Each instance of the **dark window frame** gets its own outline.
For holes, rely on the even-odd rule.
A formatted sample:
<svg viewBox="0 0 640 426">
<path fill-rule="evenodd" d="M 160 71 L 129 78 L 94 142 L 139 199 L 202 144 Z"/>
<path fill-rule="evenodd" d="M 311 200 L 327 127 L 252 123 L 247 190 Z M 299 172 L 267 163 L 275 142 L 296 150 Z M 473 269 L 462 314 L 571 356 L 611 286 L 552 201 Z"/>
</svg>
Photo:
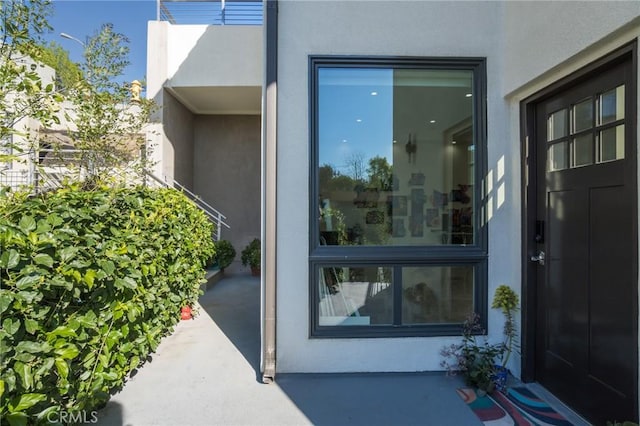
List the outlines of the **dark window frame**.
<svg viewBox="0 0 640 426">
<path fill-rule="evenodd" d="M 474 196 L 478 210 L 474 218 L 474 226 L 477 230 L 475 243 L 464 246 L 332 246 L 321 245 L 319 239 L 314 237 L 319 235 L 318 207 L 319 134 L 318 117 L 318 71 L 322 68 L 365 68 L 445 70 L 465 70 L 473 72 L 473 127 L 475 151 L 475 165 L 474 176 L 475 182 L 483 182 L 487 174 L 486 87 L 486 58 L 397 57 L 393 56 L 343 56 L 309 55 L 309 136 L 310 146 L 309 243 L 309 280 L 310 302 L 309 337 L 316 338 L 420 337 L 460 335 L 463 324 L 436 324 L 373 326 L 319 326 L 318 295 L 317 289 L 319 268 L 324 267 L 355 266 L 388 266 L 394 268 L 410 266 L 473 266 L 475 279 L 474 286 L 474 310 L 480 315 L 483 328 L 487 326 L 488 249 L 487 226 L 483 221 L 483 185 L 474 185 Z M 400 306 L 400 302 L 394 298 L 394 308 Z"/>
</svg>

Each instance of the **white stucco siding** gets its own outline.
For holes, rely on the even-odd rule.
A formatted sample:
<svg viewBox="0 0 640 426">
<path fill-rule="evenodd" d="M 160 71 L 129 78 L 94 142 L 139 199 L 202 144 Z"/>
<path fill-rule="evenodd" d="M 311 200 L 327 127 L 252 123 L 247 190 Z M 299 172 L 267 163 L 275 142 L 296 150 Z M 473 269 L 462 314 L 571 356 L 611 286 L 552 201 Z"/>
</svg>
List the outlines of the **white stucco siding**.
<svg viewBox="0 0 640 426">
<path fill-rule="evenodd" d="M 564 63 L 575 55 L 584 55 L 585 49 L 616 37 L 616 32 L 637 29 L 640 25 L 640 1 L 632 1 L 527 1 L 505 2 L 505 72 L 502 86 L 504 93 L 510 93 L 530 81 Z"/>
<path fill-rule="evenodd" d="M 277 367 L 279 372 L 404 371 L 440 370 L 439 349 L 458 338 L 309 339 L 309 264 L 308 260 L 309 234 L 309 130 L 308 55 L 371 55 L 449 57 L 486 57 L 487 63 L 489 168 L 496 169 L 501 158 L 518 156 L 517 140 L 510 139 L 506 117 L 508 109 L 501 92 L 502 81 L 501 30 L 503 9 L 500 3 L 471 2 L 327 2 L 284 1 L 279 3 L 278 84 L 278 160 Z M 498 196 L 491 197 L 493 215 L 489 230 L 489 295 L 497 285 L 504 283 L 519 286 L 520 263 L 519 212 L 519 163 L 503 160 L 504 172 L 498 179 L 495 171 L 494 192 L 503 182 L 506 196 L 498 206 Z M 502 317 L 496 311 L 490 312 L 489 329 L 491 339 L 499 338 L 502 332 Z"/>
<path fill-rule="evenodd" d="M 309 84 L 308 55 L 371 55 L 449 57 L 485 57 L 487 62 L 487 168 L 485 208 L 488 220 L 489 244 L 489 304 L 496 286 L 506 283 L 521 291 L 521 192 L 520 101 L 526 97 L 639 36 L 640 2 L 475 2 L 281 1 L 279 5 L 278 73 L 278 242 L 277 369 L 281 372 L 399 371 L 440 370 L 440 348 L 458 338 L 309 339 L 309 210 Z M 504 318 L 498 311 L 489 309 L 489 336 L 491 340 L 500 339 Z M 520 358 L 514 357 L 509 365 L 513 373 L 519 375 Z"/>
<path fill-rule="evenodd" d="M 202 25 L 177 25 L 170 27 L 167 49 L 168 55 L 168 69 L 169 85 L 177 87 L 241 86 L 260 86 L 262 82 L 262 28 L 258 26 L 224 26 Z"/>
</svg>

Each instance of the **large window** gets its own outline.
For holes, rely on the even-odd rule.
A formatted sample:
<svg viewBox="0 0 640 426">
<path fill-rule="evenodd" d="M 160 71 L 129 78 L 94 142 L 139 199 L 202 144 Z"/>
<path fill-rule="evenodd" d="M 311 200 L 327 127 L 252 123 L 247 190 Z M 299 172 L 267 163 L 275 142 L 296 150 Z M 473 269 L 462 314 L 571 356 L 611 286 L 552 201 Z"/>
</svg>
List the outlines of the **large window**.
<svg viewBox="0 0 640 426">
<path fill-rule="evenodd" d="M 481 59 L 352 58 L 310 57 L 311 87 L 311 232 L 310 263 L 312 336 L 345 336 L 437 335 L 458 333 L 462 323 L 471 311 L 486 314 L 486 231 L 481 221 L 480 206 L 480 185 L 485 167 L 485 66 Z"/>
</svg>

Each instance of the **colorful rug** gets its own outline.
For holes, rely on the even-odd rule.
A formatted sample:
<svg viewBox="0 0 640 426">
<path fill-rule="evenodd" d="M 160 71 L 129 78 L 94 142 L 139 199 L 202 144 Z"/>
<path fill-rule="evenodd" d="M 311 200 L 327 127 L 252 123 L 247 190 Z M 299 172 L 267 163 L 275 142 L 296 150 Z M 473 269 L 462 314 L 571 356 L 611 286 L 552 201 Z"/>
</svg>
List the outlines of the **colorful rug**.
<svg viewBox="0 0 640 426">
<path fill-rule="evenodd" d="M 551 407 L 547 403 L 525 387 L 514 387 L 507 389 L 506 393 L 496 391 L 489 395 L 481 397 L 477 396 L 474 390 L 466 388 L 456 390 L 460 396 L 474 412 L 479 419 L 487 426 L 538 426 L 552 425 L 561 426 L 572 426 L 569 421 Z"/>
</svg>

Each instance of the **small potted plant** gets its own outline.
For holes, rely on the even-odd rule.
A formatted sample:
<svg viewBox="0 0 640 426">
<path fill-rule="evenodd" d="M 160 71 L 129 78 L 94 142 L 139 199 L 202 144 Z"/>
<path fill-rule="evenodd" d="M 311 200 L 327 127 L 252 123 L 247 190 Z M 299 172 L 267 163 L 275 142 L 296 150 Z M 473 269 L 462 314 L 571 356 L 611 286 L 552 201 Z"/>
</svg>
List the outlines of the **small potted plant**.
<svg viewBox="0 0 640 426">
<path fill-rule="evenodd" d="M 249 266 L 251 270 L 253 276 L 260 276 L 261 258 L 261 242 L 259 238 L 255 238 L 242 250 L 241 255 L 241 261 L 244 266 Z"/>
<path fill-rule="evenodd" d="M 215 259 L 217 264 L 221 271 L 224 272 L 224 269 L 228 267 L 234 260 L 236 255 L 236 251 L 230 241 L 224 240 L 219 240 L 215 245 L 215 252 L 216 250 Z"/>
</svg>

